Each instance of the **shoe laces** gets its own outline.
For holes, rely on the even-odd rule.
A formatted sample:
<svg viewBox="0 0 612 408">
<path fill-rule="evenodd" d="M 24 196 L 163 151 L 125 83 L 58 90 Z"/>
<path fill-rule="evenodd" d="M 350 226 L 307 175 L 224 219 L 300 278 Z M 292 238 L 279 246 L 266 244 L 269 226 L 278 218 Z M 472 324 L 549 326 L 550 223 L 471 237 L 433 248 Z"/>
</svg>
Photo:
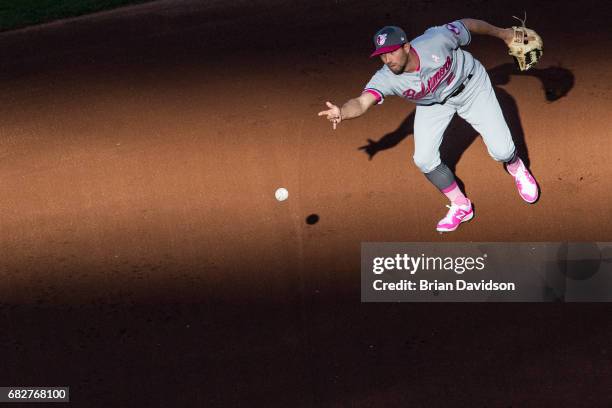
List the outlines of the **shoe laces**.
<svg viewBox="0 0 612 408">
<path fill-rule="evenodd" d="M 458 204 L 453 204 L 451 205 L 446 205 L 447 208 L 449 208 L 449 213 L 454 210 L 458 209 L 461 206 Z"/>
<path fill-rule="evenodd" d="M 526 181 L 528 185 L 530 184 L 530 180 L 531 176 L 530 172 L 525 168 L 518 170 L 516 178 L 516 182 L 519 188 L 523 189 L 523 181 Z"/>
<path fill-rule="evenodd" d="M 458 204 L 454 204 L 454 203 L 451 205 L 446 205 L 447 208 L 449 208 L 449 210 L 443 220 L 452 220 L 452 218 L 459 209 L 460 205 Z"/>
</svg>

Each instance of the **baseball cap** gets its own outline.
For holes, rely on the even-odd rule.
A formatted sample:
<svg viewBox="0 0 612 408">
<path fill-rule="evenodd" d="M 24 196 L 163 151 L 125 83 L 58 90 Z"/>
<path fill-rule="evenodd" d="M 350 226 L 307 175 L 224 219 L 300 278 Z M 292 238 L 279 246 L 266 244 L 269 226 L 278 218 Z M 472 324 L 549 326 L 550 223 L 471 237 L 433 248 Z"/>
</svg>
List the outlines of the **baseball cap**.
<svg viewBox="0 0 612 408">
<path fill-rule="evenodd" d="M 392 52 L 403 46 L 407 41 L 405 32 L 400 27 L 394 26 L 385 26 L 376 33 L 373 38 L 376 49 L 370 56 L 371 57 L 385 53 Z"/>
</svg>

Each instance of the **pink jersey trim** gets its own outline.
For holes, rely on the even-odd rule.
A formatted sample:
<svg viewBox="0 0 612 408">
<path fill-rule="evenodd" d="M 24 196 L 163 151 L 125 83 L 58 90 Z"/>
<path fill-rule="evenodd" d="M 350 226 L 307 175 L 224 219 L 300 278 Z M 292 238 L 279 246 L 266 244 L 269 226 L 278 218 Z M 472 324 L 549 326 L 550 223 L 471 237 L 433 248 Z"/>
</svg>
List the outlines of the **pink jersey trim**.
<svg viewBox="0 0 612 408">
<path fill-rule="evenodd" d="M 458 186 L 455 180 L 450 186 L 442 190 L 441 191 L 446 194 L 447 193 L 458 187 Z"/>
<path fill-rule="evenodd" d="M 376 99 L 377 104 L 379 102 L 383 99 L 382 95 L 377 91 L 372 89 L 366 89 L 362 92 L 367 93 L 365 92 L 372 94 Z"/>
<path fill-rule="evenodd" d="M 382 54 L 395 51 L 403 46 L 403 44 L 398 44 L 400 45 L 393 45 L 385 47 L 382 47 L 373 52 L 370 56 L 371 57 L 373 57 Z"/>
</svg>

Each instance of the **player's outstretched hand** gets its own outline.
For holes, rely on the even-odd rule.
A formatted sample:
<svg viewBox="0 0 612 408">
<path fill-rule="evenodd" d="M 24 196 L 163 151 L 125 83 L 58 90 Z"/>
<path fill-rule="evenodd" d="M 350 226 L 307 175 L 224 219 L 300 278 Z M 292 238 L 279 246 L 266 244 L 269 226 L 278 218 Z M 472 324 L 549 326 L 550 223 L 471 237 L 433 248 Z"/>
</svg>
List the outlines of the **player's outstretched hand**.
<svg viewBox="0 0 612 408">
<path fill-rule="evenodd" d="M 327 100 L 326 104 L 329 109 L 318 113 L 318 116 L 327 116 L 327 119 L 332 122 L 333 127 L 334 131 L 337 127 L 337 126 L 342 120 L 340 108 Z"/>
</svg>

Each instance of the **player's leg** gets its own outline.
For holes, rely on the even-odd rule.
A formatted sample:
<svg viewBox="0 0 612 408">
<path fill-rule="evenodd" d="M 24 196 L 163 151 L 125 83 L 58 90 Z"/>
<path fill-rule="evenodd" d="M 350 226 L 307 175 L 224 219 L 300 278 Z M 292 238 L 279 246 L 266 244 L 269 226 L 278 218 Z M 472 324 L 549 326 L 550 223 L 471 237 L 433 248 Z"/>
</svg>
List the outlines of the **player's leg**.
<svg viewBox="0 0 612 408">
<path fill-rule="evenodd" d="M 538 197 L 538 185 L 518 155 L 508 127 L 488 76 L 482 65 L 477 63 L 473 80 L 470 83 L 469 90 L 457 107 L 458 114 L 472 125 L 482 136 L 490 156 L 497 161 L 504 163 L 508 171 L 514 178 L 520 195 L 527 203 L 534 203 Z"/>
<path fill-rule="evenodd" d="M 446 195 L 451 203 L 447 216 L 438 223 L 437 230 L 442 232 L 455 231 L 461 222 L 467 221 L 473 217 L 472 204 L 459 189 L 452 171 L 441 160 L 439 151 L 444 133 L 456 111 L 452 106 L 438 104 L 430 106 L 417 106 L 414 125 L 415 152 L 413 158 L 415 163 L 433 185 Z"/>
</svg>

